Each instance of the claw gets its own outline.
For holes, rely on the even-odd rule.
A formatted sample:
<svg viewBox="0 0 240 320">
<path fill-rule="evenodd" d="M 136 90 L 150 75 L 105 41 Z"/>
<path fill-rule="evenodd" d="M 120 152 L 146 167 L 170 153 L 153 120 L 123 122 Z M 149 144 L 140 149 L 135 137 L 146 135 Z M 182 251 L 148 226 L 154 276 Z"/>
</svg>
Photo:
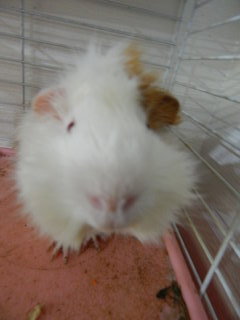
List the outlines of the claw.
<svg viewBox="0 0 240 320">
<path fill-rule="evenodd" d="M 86 239 L 88 240 L 84 240 L 80 247 L 79 247 L 78 251 L 78 255 L 82 254 L 84 252 L 89 248 L 89 245 L 90 239 Z"/>
<path fill-rule="evenodd" d="M 67 264 L 69 259 L 69 249 L 68 248 L 64 248 L 62 249 L 63 255 L 64 264 Z"/>
<path fill-rule="evenodd" d="M 59 255 L 62 253 L 62 247 L 59 245 L 55 244 L 55 245 L 52 252 L 52 256 L 51 260 L 53 260 Z"/>
<path fill-rule="evenodd" d="M 89 248 L 95 248 L 98 252 L 101 251 L 101 241 L 107 241 L 105 240 L 109 238 L 109 235 L 101 234 L 94 234 L 89 237 L 86 238 L 83 242 L 78 251 L 78 255 L 79 255 Z"/>
<path fill-rule="evenodd" d="M 56 246 L 56 242 L 54 241 L 52 242 L 51 243 L 49 246 L 48 245 L 47 252 L 54 250 L 55 246 Z"/>
<path fill-rule="evenodd" d="M 63 256 L 64 265 L 65 263 L 66 265 L 69 259 L 69 249 L 64 247 L 59 244 L 55 243 L 57 242 L 52 242 L 54 243 L 51 243 L 47 250 L 48 252 L 51 251 L 52 251 L 51 261 L 53 261 L 58 255 L 62 254 Z"/>
<path fill-rule="evenodd" d="M 111 236 L 111 234 L 100 233 L 98 236 L 100 240 L 104 241 L 104 242 L 110 238 Z"/>
<path fill-rule="evenodd" d="M 100 249 L 99 240 L 97 235 L 93 235 L 91 239 L 90 238 L 90 242 L 92 240 L 95 250 L 96 249 L 99 253 Z"/>
</svg>

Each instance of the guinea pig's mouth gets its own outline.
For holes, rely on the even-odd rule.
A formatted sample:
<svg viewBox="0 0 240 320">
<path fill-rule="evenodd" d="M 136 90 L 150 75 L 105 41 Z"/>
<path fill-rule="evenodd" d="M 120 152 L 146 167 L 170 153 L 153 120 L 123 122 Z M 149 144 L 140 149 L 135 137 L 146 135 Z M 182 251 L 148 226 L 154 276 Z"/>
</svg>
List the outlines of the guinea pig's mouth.
<svg viewBox="0 0 240 320">
<path fill-rule="evenodd" d="M 118 232 L 124 229 L 125 227 L 126 229 L 126 225 L 125 224 L 109 223 L 111 222 L 104 224 L 100 229 L 104 232 Z"/>
<path fill-rule="evenodd" d="M 100 228 L 102 232 L 122 232 L 127 229 L 133 227 L 136 223 L 136 221 L 134 220 L 132 221 L 126 221 L 122 222 L 116 221 L 108 221 L 103 224 L 102 224 L 101 228 Z"/>
</svg>

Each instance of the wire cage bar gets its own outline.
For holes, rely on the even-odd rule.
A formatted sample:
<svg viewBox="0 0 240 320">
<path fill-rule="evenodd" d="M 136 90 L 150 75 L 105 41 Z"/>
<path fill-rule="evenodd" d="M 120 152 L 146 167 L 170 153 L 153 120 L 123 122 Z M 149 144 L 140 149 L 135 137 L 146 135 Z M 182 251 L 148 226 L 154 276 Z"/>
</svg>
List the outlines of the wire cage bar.
<svg viewBox="0 0 240 320">
<path fill-rule="evenodd" d="M 205 82 L 202 74 L 197 80 L 197 68 L 207 62 L 224 61 L 231 63 L 239 60 L 239 50 L 235 51 L 234 54 L 228 54 L 222 47 L 222 52 L 212 53 L 206 53 L 202 50 L 198 48 L 196 44 L 199 39 L 199 37 L 207 42 L 211 41 L 210 36 L 212 32 L 218 32 L 218 28 L 222 28 L 227 25 L 239 22 L 239 14 L 208 25 L 203 27 L 199 24 L 196 28 L 193 23 L 199 19 L 199 10 L 209 9 L 209 5 L 216 5 L 216 1 L 204 1 L 200 3 L 195 3 L 194 11 L 191 23 L 184 48 L 178 57 L 179 61 L 179 67 L 172 84 L 176 92 L 181 92 L 183 103 L 188 100 L 190 105 L 187 109 L 183 108 L 184 119 L 204 134 L 206 138 L 202 142 L 200 149 L 195 147 L 191 139 L 187 138 L 183 128 L 176 130 L 172 130 L 173 134 L 197 157 L 201 164 L 208 167 L 216 178 L 220 180 L 236 197 L 236 207 L 234 208 L 235 216 L 232 221 L 228 226 L 224 225 L 222 221 L 216 213 L 213 207 L 198 190 L 195 190 L 197 200 L 201 203 L 208 218 L 221 235 L 221 241 L 214 256 L 209 251 L 209 244 L 204 241 L 204 231 L 200 229 L 197 220 L 189 214 L 189 210 L 185 212 L 193 237 L 202 249 L 208 261 L 208 268 L 203 276 L 199 276 L 199 266 L 196 266 L 189 252 L 189 247 L 186 242 L 183 232 L 175 225 L 175 231 L 181 245 L 183 251 L 198 284 L 201 295 L 205 301 L 209 311 L 210 316 L 214 319 L 238 319 L 240 315 L 239 291 L 233 293 L 231 284 L 228 277 L 222 271 L 222 267 L 221 262 L 226 254 L 230 246 L 235 257 L 236 268 L 240 268 L 239 255 L 239 244 L 236 233 L 239 228 L 239 182 L 234 187 L 230 176 L 222 174 L 221 168 L 216 168 L 212 160 L 203 148 L 204 144 L 210 140 L 214 140 L 217 146 L 222 146 L 229 158 L 236 157 L 236 168 L 239 163 L 239 144 L 229 140 L 224 130 L 221 130 L 213 125 L 215 118 L 231 130 L 235 129 L 232 123 L 227 121 L 227 116 L 223 114 L 220 118 L 216 107 L 212 112 L 207 104 L 203 106 L 201 92 L 205 95 L 205 100 L 216 98 L 225 104 L 229 102 L 236 108 L 236 114 L 239 114 L 239 97 L 235 97 L 226 90 L 222 90 L 221 94 L 213 91 Z M 216 303 L 212 302 L 213 298 L 208 290 L 214 280 L 216 276 L 228 299 L 228 303 L 230 303 L 233 311 L 227 315 L 221 316 L 217 309 Z M 188 72 L 188 77 L 178 77 L 182 64 L 185 64 L 185 68 Z M 194 113 L 190 108 L 192 101 L 200 107 Z M 210 118 L 202 120 L 200 116 L 204 110 Z M 194 63 L 189 67 L 186 66 L 192 59 Z M 214 81 L 221 83 L 222 79 L 216 78 Z M 215 235 L 212 234 L 207 238 L 214 239 Z M 236 124 L 236 130 L 238 133 L 239 128 Z M 232 44 L 234 47 L 234 42 L 238 39 L 234 39 Z M 195 134 L 193 129 L 190 134 Z M 207 222 L 203 219 L 202 224 Z M 221 53 L 225 51 L 226 55 Z M 201 87 L 204 84 L 206 88 Z M 235 90 L 239 93 L 239 89 Z"/>
</svg>

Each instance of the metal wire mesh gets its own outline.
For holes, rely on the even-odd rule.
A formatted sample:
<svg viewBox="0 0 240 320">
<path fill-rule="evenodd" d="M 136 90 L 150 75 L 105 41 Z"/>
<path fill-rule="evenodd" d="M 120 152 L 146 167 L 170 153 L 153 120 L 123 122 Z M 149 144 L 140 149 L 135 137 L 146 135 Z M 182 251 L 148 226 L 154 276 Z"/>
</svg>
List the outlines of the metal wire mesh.
<svg viewBox="0 0 240 320">
<path fill-rule="evenodd" d="M 240 217 L 239 210 L 239 178 L 238 174 L 239 162 L 239 104 L 240 100 L 239 77 L 239 40 L 238 36 L 240 28 L 240 10 L 239 3 L 232 1 L 201 1 L 192 6 L 188 15 L 188 25 L 185 36 L 185 42 L 181 44 L 176 63 L 178 65 L 171 84 L 172 89 L 182 102 L 184 122 L 173 132 L 185 146 L 199 161 L 199 170 L 202 180 L 199 190 L 195 190 L 197 201 L 196 207 L 185 210 L 185 216 L 189 224 L 188 233 L 176 226 L 175 230 L 184 252 L 198 283 L 200 292 L 208 307 L 209 313 L 213 319 L 239 319 L 240 315 L 239 294 L 239 279 L 238 275 L 240 266 L 239 253 L 239 239 L 238 234 Z M 192 241 L 196 242 L 197 254 L 192 249 L 193 245 Z M 192 5 L 188 1 L 188 6 Z"/>
<path fill-rule="evenodd" d="M 0 1 L 0 142 L 0 146 L 11 148 L 17 119 L 29 104 L 32 97 L 39 89 L 51 83 L 65 64 L 70 63 L 75 54 L 84 50 L 90 37 L 101 38 L 101 43 L 107 47 L 119 40 L 127 38 L 139 42 L 145 51 L 144 60 L 146 64 L 162 73 L 163 85 L 173 91 L 183 106 L 183 123 L 170 131 L 198 161 L 201 180 L 199 187 L 195 192 L 197 200 L 194 207 L 184 210 L 186 227 L 173 226 L 177 237 L 199 288 L 200 293 L 212 319 L 240 319 L 240 282 L 238 274 L 240 269 L 239 228 L 239 179 L 240 169 L 239 165 L 240 115 L 239 111 L 240 95 L 240 63 L 239 37 L 240 31 L 240 4 L 238 0 L 204 0 L 200 1 L 188 0 L 172 0 L 161 4 L 155 1 L 149 2 L 141 0 L 129 1 L 125 0 L 57 1 L 15 0 L 8 2 Z"/>
</svg>

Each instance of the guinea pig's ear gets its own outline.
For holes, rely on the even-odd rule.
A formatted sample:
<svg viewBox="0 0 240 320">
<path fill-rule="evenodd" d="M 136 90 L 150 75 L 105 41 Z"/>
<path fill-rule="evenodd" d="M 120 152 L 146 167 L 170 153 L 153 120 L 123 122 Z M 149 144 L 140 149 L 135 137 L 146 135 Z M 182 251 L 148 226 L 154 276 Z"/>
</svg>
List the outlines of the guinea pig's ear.
<svg viewBox="0 0 240 320">
<path fill-rule="evenodd" d="M 51 115 L 55 118 L 59 120 L 61 119 L 59 114 L 55 107 L 56 102 L 57 103 L 61 101 L 65 94 L 63 89 L 61 88 L 50 88 L 52 89 L 47 89 L 40 91 L 40 93 L 34 98 L 32 103 L 32 107 L 35 112 L 40 115 L 47 115 L 45 114 Z"/>
<path fill-rule="evenodd" d="M 181 121 L 180 112 L 180 105 L 177 99 L 168 92 L 156 87 L 150 87 L 142 91 L 143 106 L 147 114 L 147 123 L 148 127 L 155 130 L 167 125 L 177 125 Z"/>
</svg>

